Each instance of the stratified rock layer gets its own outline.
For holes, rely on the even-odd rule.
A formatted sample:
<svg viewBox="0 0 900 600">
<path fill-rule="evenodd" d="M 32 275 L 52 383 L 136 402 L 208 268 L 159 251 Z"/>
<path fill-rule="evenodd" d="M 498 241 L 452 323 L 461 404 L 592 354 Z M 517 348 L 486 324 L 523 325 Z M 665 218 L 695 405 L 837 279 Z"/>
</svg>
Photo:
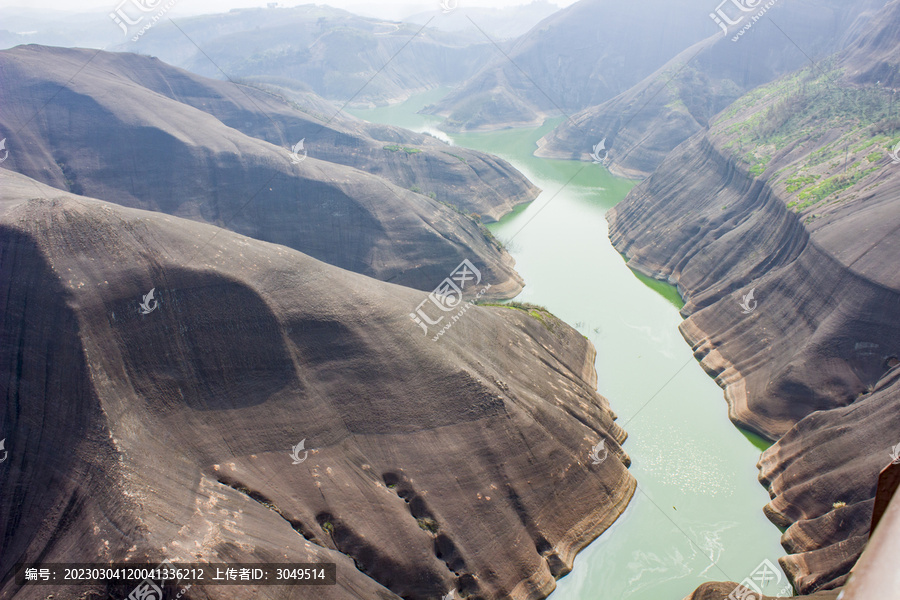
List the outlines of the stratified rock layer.
<svg viewBox="0 0 900 600">
<path fill-rule="evenodd" d="M 336 562 L 338 586 L 315 588 L 322 599 L 436 598 L 455 588 L 472 598 L 536 599 L 547 595 L 581 549 L 610 525 L 625 508 L 635 488 L 621 444 L 625 437 L 606 401 L 595 392 L 594 349 L 583 336 L 545 313 L 540 321 L 517 309 L 473 306 L 435 343 L 408 316 L 427 294 L 328 266 L 293 250 L 173 216 L 123 207 L 59 191 L 7 170 L 0 170 L 0 339 L 0 393 L 5 399 L 0 425 L 10 457 L 0 467 L 0 597 L 22 599 L 87 595 L 125 597 L 130 590 L 119 587 L 18 588 L 11 579 L 14 565 L 22 561 L 63 562 L 149 561 L 204 562 Z M 186 599 L 308 598 L 308 587 L 206 587 L 189 590 Z M 617 458 L 593 466 L 588 452 L 602 438 Z M 309 453 L 296 465 L 290 451 L 303 439 Z M 152 288 L 155 298 L 143 315 L 138 306 Z"/>
<path fill-rule="evenodd" d="M 866 542 L 878 472 L 891 461 L 890 448 L 900 442 L 900 271 L 895 263 L 900 242 L 900 169 L 889 152 L 900 142 L 900 125 L 892 115 L 891 73 L 896 73 L 900 2 L 890 2 L 871 22 L 877 24 L 821 69 L 794 74 L 745 96 L 717 118 L 707 134 L 698 134 L 674 150 L 656 171 L 609 214 L 611 240 L 634 269 L 677 284 L 686 301 L 682 331 L 706 369 L 724 389 L 733 422 L 777 442 L 761 457 L 761 479 L 773 496 L 765 514 L 787 530 L 782 541 L 790 553 L 781 563 L 801 594 L 841 586 Z"/>
</svg>

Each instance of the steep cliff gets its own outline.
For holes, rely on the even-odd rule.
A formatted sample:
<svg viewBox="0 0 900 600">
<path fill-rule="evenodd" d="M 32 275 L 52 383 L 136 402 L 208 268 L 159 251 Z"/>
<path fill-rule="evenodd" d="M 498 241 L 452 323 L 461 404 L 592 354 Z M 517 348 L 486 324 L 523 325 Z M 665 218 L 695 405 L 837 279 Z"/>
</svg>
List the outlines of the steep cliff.
<svg viewBox="0 0 900 600">
<path fill-rule="evenodd" d="M 540 320 L 519 309 L 473 306 L 435 343 L 409 317 L 426 294 L 332 267 L 293 250 L 173 216 L 129 208 L 56 190 L 8 170 L 0 170 L 0 339 L 0 393 L 5 399 L 0 419 L 9 457 L 0 467 L 0 597 L 9 598 L 126 597 L 124 587 L 19 588 L 10 577 L 18 561 L 67 562 L 156 561 L 165 557 L 177 562 L 336 562 L 339 583 L 314 591 L 320 599 L 436 598 L 455 588 L 470 598 L 535 599 L 548 594 L 580 549 L 606 529 L 624 509 L 636 487 L 620 444 L 626 439 L 606 401 L 595 392 L 594 349 L 584 337 L 546 313 Z M 183 599 L 307 598 L 308 587 L 194 587 Z M 593 466 L 588 451 L 602 438 L 616 458 Z M 291 459 L 291 449 L 305 440 L 301 462 Z"/>
<path fill-rule="evenodd" d="M 877 473 L 890 461 L 889 449 L 896 444 L 900 339 L 900 273 L 895 265 L 900 238 L 900 123 L 896 115 L 897 52 L 900 3 L 894 0 L 871 22 L 876 24 L 832 59 L 748 93 L 714 120 L 708 133 L 698 134 L 674 150 L 655 172 L 610 213 L 610 238 L 634 269 L 677 284 L 685 299 L 683 335 L 702 357 L 702 365 L 724 389 L 733 422 L 777 442 L 761 459 L 761 479 L 774 498 L 766 510 L 772 521 L 789 528 L 782 541 L 791 554 L 781 562 L 802 593 L 839 586 L 864 545 Z"/>
</svg>

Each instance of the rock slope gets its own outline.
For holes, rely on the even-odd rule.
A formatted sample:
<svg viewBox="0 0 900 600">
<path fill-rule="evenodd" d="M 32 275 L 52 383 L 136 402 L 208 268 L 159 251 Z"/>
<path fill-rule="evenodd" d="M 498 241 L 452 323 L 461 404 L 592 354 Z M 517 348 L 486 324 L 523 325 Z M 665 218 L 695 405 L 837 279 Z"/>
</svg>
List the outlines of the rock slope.
<svg viewBox="0 0 900 600">
<path fill-rule="evenodd" d="M 616 175 L 639 179 L 650 175 L 674 148 L 695 134 L 708 128 L 713 117 L 749 90 L 803 67 L 813 57 L 827 56 L 846 47 L 851 42 L 856 31 L 869 25 L 875 10 L 883 6 L 885 0 L 858 0 L 851 2 L 833 0 L 816 2 L 782 1 L 766 13 L 764 19 L 734 42 L 734 35 L 751 17 L 731 27 L 729 36 L 721 31 L 700 43 L 687 48 L 642 82 L 616 97 L 573 114 L 540 140 L 536 155 L 551 158 L 589 160 L 592 147 L 604 138 L 609 151 L 607 168 Z M 711 31 L 717 29 L 713 21 L 707 20 Z"/>
<path fill-rule="evenodd" d="M 367 136 L 368 128 L 353 120 L 348 127 L 312 117 L 277 96 L 258 90 L 202 78 L 138 55 L 29 46 L 0 52 L 5 81 L 0 98 L 6 108 L 0 116 L 0 128 L 8 132 L 9 158 L 3 165 L 53 186 L 137 208 L 159 211 L 225 226 L 244 234 L 291 247 L 341 267 L 421 289 L 429 289 L 465 258 L 478 259 L 497 276 L 494 296 L 514 296 L 522 286 L 509 257 L 483 227 L 465 213 L 474 212 L 495 217 L 534 197 L 538 190 L 505 162 L 479 153 L 454 149 L 444 144 L 392 128 L 377 128 L 392 145 Z M 424 188 L 418 193 L 393 184 L 416 181 Z M 304 148 L 291 157 L 291 148 L 305 136 Z"/>
<path fill-rule="evenodd" d="M 0 295 L 3 299 L 0 354 L 0 391 L 5 399 L 0 419 L 10 457 L 0 467 L 0 597 L 9 598 L 124 597 L 130 590 L 110 587 L 18 588 L 10 577 L 17 561 L 71 562 L 156 561 L 165 557 L 177 562 L 336 562 L 338 585 L 314 590 L 320 599 L 437 598 L 454 589 L 471 598 L 537 599 L 548 594 L 582 548 L 610 525 L 625 508 L 635 488 L 621 444 L 625 437 L 606 401 L 595 392 L 594 349 L 582 335 L 546 314 L 539 320 L 524 311 L 499 307 L 472 307 L 435 343 L 408 316 L 427 295 L 327 265 L 296 251 L 189 220 L 71 195 L 4 169 L 0 171 Z M 190 589 L 185 599 L 305 598 L 306 587 L 210 587 Z M 588 452 L 602 438 L 616 458 L 593 466 Z M 297 465 L 289 454 L 302 439 L 309 454 Z"/>
<path fill-rule="evenodd" d="M 624 92 L 661 67 L 680 51 L 710 35 L 710 19 L 690 1 L 634 0 L 625 3 L 612 0 L 581 0 L 545 19 L 510 46 L 494 52 L 494 59 L 446 97 L 425 111 L 447 117 L 441 127 L 449 131 L 501 129 L 507 127 L 540 125 L 547 115 L 559 115 L 559 109 L 572 112 L 599 104 Z"/>
<path fill-rule="evenodd" d="M 702 358 L 702 365 L 724 389 L 733 422 L 778 442 L 761 457 L 761 479 L 774 498 L 765 510 L 772 520 L 788 529 L 782 541 L 791 554 L 781 562 L 801 593 L 840 586 L 865 541 L 878 472 L 890 461 L 889 449 L 897 443 L 900 339 L 900 273 L 895 265 L 900 236 L 900 161 L 891 158 L 900 148 L 900 124 L 895 115 L 899 2 L 893 0 L 872 22 L 879 24 L 829 61 L 748 93 L 714 120 L 708 133 L 696 135 L 673 151 L 656 171 L 609 214 L 611 240 L 634 269 L 677 284 L 686 301 L 682 333 Z"/>
</svg>

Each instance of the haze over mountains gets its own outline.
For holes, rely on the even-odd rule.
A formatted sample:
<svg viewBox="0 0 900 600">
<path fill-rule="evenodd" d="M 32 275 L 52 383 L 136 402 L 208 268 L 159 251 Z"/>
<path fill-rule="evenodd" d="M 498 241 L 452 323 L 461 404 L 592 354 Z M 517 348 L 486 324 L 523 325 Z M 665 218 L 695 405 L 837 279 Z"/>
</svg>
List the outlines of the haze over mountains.
<svg viewBox="0 0 900 600">
<path fill-rule="evenodd" d="M 284 244 L 341 267 L 421 289 L 433 289 L 465 256 L 483 265 L 495 284 L 490 297 L 510 297 L 522 287 L 509 257 L 477 222 L 461 213 L 477 213 L 493 219 L 537 194 L 533 186 L 503 161 L 395 128 L 366 126 L 349 117 L 331 119 L 299 109 L 283 98 L 259 90 L 207 79 L 164 65 L 158 60 L 126 54 L 29 46 L 0 52 L 0 60 L 7 82 L 0 91 L 5 109 L 0 124 L 7 131 L 17 131 L 16 144 L 29 152 L 14 152 L 6 166 L 61 189 L 104 199 L 127 206 L 156 210 L 225 226 L 264 240 Z M 294 165 L 289 148 L 305 137 L 308 158 Z M 35 103 L 47 106 L 33 119 Z M 369 166 L 383 178 L 356 169 Z M 390 182 L 417 188 L 419 194 Z M 77 78 L 66 80 L 82 66 Z"/>
<path fill-rule="evenodd" d="M 900 111 L 900 0 L 782 0 L 737 41 L 717 30 L 708 5 L 690 2 L 582 0 L 559 12 L 539 1 L 522 10 L 457 12 L 437 23 L 420 14 L 402 22 L 365 18 L 325 6 L 241 10 L 162 23 L 113 52 L 32 45 L 0 51 L 0 126 L 9 152 L 0 169 L 0 294 L 4 299 L 0 368 L 7 447 L 19 448 L 0 474 L 0 597 L 45 598 L 10 581 L 14 563 L 34 557 L 55 562 L 128 560 L 337 562 L 345 575 L 336 587 L 316 589 L 323 598 L 439 598 L 452 589 L 471 600 L 543 598 L 571 568 L 576 553 L 614 523 L 637 489 L 611 399 L 596 393 L 595 350 L 586 338 L 538 306 L 472 306 L 436 345 L 409 316 L 464 259 L 477 266 L 485 300 L 509 300 L 525 286 L 508 251 L 484 226 L 537 197 L 540 190 L 505 160 L 395 127 L 368 124 L 341 112 L 342 106 L 391 104 L 424 90 L 455 88 L 426 112 L 444 117 L 447 132 L 541 125 L 551 115 L 568 116 L 538 143 L 537 156 L 590 161 L 592 146 L 605 137 L 611 172 L 643 181 L 609 214 L 609 237 L 634 271 L 676 285 L 684 300 L 682 334 L 707 373 L 722 387 L 733 423 L 774 443 L 759 458 L 759 479 L 772 497 L 764 513 L 784 530 L 782 566 L 798 592 L 818 600 L 834 600 L 867 542 L 877 479 L 900 430 Z M 720 600 L 735 589 L 733 582 L 711 582 L 694 592 L 693 600 Z M 209 588 L 207 598 L 257 598 L 271 591 Z M 312 452 L 307 463 L 292 466 L 286 451 L 304 438 Z M 602 440 L 615 459 L 592 465 L 586 451 Z M 139 301 L 153 288 L 159 308 L 141 315 Z M 126 595 L 128 591 L 97 586 L 86 593 Z M 496 45 L 471 23 L 487 23 Z"/>
<path fill-rule="evenodd" d="M 615 97 L 571 115 L 539 143 L 538 156 L 586 160 L 594 144 L 605 138 L 609 151 L 609 168 L 618 175 L 636 178 L 646 177 L 656 169 L 669 152 L 692 135 L 709 127 L 712 118 L 749 90 L 840 50 L 873 24 L 875 12 L 883 6 L 884 0 L 827 1 L 805 2 L 795 1 L 777 5 L 767 15 L 767 25 L 740 39 L 740 45 L 733 42 L 734 34 L 726 35 L 720 30 L 697 44 L 686 48 L 641 82 Z M 710 30 L 714 29 L 713 21 L 706 19 Z"/>
</svg>

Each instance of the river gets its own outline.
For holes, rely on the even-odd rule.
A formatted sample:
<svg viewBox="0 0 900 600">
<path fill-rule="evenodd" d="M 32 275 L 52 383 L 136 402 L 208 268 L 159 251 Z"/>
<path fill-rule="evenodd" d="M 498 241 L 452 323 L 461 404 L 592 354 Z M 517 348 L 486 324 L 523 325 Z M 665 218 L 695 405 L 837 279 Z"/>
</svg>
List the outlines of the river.
<svg viewBox="0 0 900 600">
<path fill-rule="evenodd" d="M 682 302 L 674 287 L 635 275 L 609 242 L 605 212 L 622 200 L 635 183 L 611 176 L 601 165 L 532 157 L 538 139 L 561 121 L 558 117 L 539 128 L 450 135 L 455 145 L 491 153 L 506 159 L 544 191 L 537 199 L 489 227 L 505 243 L 527 285 L 517 300 L 543 305 L 589 338 L 597 348 L 598 391 L 608 399 L 629 437 L 623 447 L 633 460 L 631 470 L 639 486 L 629 507 L 614 525 L 578 555 L 572 572 L 560 580 L 550 600 L 680 600 L 705 581 L 741 581 L 751 576 L 766 559 L 777 567 L 777 559 L 785 554 L 779 543 L 780 532 L 761 512 L 769 497 L 757 480 L 756 462 L 766 442 L 739 430 L 728 420 L 723 392 L 701 368 L 678 331 Z M 419 109 L 439 99 L 447 90 L 435 90 L 390 107 L 347 111 L 368 121 L 402 126 L 415 131 L 437 133 L 439 118 L 416 114 Z M 769 595 L 793 595 L 780 568 L 761 590 Z"/>
</svg>

